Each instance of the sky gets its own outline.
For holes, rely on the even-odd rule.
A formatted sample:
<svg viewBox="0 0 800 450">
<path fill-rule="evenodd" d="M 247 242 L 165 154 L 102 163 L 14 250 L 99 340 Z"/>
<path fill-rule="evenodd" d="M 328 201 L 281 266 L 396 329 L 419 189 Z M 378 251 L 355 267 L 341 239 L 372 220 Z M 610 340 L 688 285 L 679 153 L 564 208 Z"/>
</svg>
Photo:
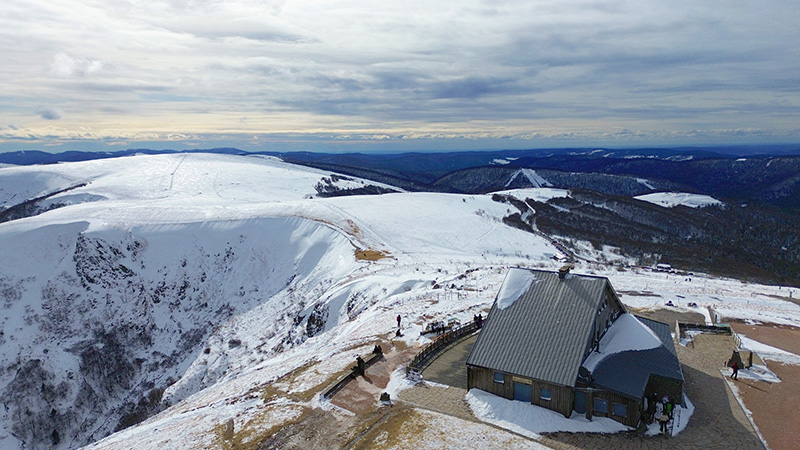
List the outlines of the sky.
<svg viewBox="0 0 800 450">
<path fill-rule="evenodd" d="M 235 147 L 250 151 L 337 151 L 430 150 L 599 146 L 609 147 L 781 143 L 800 143 L 800 2 L 789 0 L 744 1 L 566 0 L 418 1 L 122 0 L 5 0 L 0 11 L 0 152 L 28 149 L 51 151 Z"/>
</svg>

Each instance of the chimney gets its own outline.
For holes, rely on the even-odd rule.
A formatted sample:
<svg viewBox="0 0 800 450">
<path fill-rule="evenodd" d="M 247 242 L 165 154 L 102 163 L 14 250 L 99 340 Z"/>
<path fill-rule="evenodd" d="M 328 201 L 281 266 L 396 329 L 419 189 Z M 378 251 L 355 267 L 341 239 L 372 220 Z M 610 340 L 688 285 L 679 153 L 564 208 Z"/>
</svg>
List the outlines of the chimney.
<svg viewBox="0 0 800 450">
<path fill-rule="evenodd" d="M 574 266 L 572 264 L 568 264 L 563 266 L 558 270 L 559 279 L 564 280 L 566 276 Z"/>
</svg>

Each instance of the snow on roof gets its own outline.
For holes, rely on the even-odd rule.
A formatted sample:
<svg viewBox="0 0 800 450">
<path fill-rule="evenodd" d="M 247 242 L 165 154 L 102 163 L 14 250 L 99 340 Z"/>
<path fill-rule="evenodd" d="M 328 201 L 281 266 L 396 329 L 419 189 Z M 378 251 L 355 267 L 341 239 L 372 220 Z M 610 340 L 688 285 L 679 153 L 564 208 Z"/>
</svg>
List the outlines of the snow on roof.
<svg viewBox="0 0 800 450">
<path fill-rule="evenodd" d="M 652 203 L 664 207 L 675 207 L 680 205 L 695 208 L 710 206 L 722 205 L 724 203 L 710 196 L 706 195 L 688 193 L 674 192 L 659 192 L 633 197 L 636 199 Z"/>
<path fill-rule="evenodd" d="M 643 324 L 630 313 L 625 313 L 619 316 L 599 342 L 598 349 L 592 352 L 586 359 L 582 365 L 588 370 L 592 372 L 601 361 L 611 355 L 627 351 L 648 350 L 661 346 L 662 342 L 650 328 Z"/>
<path fill-rule="evenodd" d="M 531 284 L 536 281 L 536 277 L 534 273 L 528 270 L 517 268 L 511 268 L 508 273 L 504 282 L 498 294 L 497 303 L 498 308 L 503 310 L 514 304 L 514 302 L 530 289 Z"/>
</svg>

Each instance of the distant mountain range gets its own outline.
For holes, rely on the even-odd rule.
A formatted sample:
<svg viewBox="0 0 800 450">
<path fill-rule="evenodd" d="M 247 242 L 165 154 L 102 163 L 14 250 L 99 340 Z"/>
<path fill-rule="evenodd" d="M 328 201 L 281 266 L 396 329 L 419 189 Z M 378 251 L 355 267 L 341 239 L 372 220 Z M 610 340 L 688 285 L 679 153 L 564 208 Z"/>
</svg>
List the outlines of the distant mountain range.
<svg viewBox="0 0 800 450">
<path fill-rule="evenodd" d="M 554 187 L 587 189 L 612 195 L 638 195 L 660 190 L 678 190 L 706 194 L 728 201 L 755 202 L 781 207 L 800 208 L 800 145 L 792 146 L 758 146 L 693 148 L 585 149 L 552 149 L 384 154 L 360 153 L 337 154 L 302 152 L 247 152 L 233 148 L 219 148 L 203 150 L 168 150 L 130 149 L 117 152 L 67 152 L 54 154 L 37 151 L 21 151 L 0 154 L 0 163 L 20 165 L 44 164 L 118 157 L 136 154 L 192 153 L 210 153 L 244 155 L 271 155 L 289 162 L 382 182 L 411 191 L 466 193 L 486 193 L 509 188 L 536 187 L 537 183 L 518 175 L 521 169 L 531 169 L 542 175 Z"/>
</svg>

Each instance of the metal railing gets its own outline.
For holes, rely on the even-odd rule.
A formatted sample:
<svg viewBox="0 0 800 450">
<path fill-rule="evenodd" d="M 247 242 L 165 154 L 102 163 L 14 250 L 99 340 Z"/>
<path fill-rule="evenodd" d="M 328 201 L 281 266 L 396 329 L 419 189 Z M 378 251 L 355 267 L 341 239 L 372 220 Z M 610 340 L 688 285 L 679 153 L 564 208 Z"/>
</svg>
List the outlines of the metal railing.
<svg viewBox="0 0 800 450">
<path fill-rule="evenodd" d="M 430 361 L 432 361 L 439 351 L 445 347 L 459 340 L 464 336 L 473 332 L 479 329 L 477 322 L 473 321 L 451 330 L 440 336 L 434 341 L 426 346 L 423 350 L 414 357 L 407 367 L 407 372 L 414 370 L 419 372 L 427 366 Z"/>
</svg>

